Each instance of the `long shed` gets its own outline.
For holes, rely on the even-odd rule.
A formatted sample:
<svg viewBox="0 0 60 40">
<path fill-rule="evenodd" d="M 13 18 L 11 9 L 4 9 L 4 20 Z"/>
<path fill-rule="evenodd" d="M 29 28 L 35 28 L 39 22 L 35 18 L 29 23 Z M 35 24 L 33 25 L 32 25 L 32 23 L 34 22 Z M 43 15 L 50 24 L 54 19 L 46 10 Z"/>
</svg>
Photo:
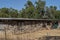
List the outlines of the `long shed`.
<svg viewBox="0 0 60 40">
<path fill-rule="evenodd" d="M 23 18 L 0 18 L 0 29 L 3 28 L 3 24 L 5 28 L 5 26 L 8 27 L 6 26 L 7 24 L 9 28 L 9 26 L 17 26 L 17 28 L 19 28 L 25 26 L 25 28 L 28 24 L 30 27 L 39 27 L 46 28 L 50 29 L 54 27 L 54 25 L 58 24 L 57 25 L 56 28 L 60 28 L 60 20 L 58 19 L 35 19 Z"/>
</svg>

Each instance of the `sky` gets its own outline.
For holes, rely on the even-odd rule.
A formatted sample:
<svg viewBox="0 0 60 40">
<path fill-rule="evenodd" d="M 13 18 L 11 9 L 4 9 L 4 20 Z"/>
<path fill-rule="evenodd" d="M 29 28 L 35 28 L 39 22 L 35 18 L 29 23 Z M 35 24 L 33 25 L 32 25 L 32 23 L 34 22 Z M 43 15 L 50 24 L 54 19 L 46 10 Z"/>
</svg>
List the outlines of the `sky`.
<svg viewBox="0 0 60 40">
<path fill-rule="evenodd" d="M 6 7 L 7 8 L 13 8 L 18 10 L 22 10 L 20 9 L 24 8 L 24 4 L 28 1 L 26 0 L 0 0 L 0 8 Z M 59 11 L 60 9 L 60 0 L 46 0 L 46 6 L 51 6 L 51 5 L 59 7 L 58 8 Z M 34 3 L 36 0 L 30 0 Z"/>
</svg>

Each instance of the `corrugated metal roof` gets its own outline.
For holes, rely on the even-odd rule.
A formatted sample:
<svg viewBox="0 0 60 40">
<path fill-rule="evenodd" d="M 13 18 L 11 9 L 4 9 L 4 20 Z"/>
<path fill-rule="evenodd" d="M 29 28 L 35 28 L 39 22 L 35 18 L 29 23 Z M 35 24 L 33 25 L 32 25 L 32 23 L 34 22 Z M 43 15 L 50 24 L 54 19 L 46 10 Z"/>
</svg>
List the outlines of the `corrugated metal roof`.
<svg viewBox="0 0 60 40">
<path fill-rule="evenodd" d="M 60 20 L 60 19 L 38 19 L 26 18 L 0 18 L 0 20 Z"/>
</svg>

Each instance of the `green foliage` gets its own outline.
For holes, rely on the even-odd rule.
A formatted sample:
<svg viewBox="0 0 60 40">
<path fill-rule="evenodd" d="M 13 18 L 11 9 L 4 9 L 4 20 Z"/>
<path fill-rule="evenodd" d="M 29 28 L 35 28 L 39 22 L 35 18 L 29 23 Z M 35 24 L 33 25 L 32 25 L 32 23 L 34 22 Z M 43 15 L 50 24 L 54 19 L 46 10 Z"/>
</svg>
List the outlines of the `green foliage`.
<svg viewBox="0 0 60 40">
<path fill-rule="evenodd" d="M 60 19 L 60 10 L 57 10 L 55 14 L 55 18 L 58 19 Z"/>
<path fill-rule="evenodd" d="M 42 18 L 47 19 L 60 19 L 60 10 L 57 10 L 57 7 L 55 6 L 46 7 L 45 4 L 47 3 L 45 1 L 39 0 L 36 1 L 34 5 L 30 0 L 28 0 L 26 4 L 25 3 L 25 8 L 21 8 L 23 9 L 19 11 L 15 9 L 11 8 L 0 8 L 0 17 L 3 18 L 29 18 L 40 19 L 44 19 Z"/>
<path fill-rule="evenodd" d="M 15 18 L 18 17 L 18 11 L 14 9 L 10 8 L 1 8 L 0 11 L 0 17 L 6 18 L 4 17 L 9 18 L 13 18 L 11 17 Z"/>
</svg>

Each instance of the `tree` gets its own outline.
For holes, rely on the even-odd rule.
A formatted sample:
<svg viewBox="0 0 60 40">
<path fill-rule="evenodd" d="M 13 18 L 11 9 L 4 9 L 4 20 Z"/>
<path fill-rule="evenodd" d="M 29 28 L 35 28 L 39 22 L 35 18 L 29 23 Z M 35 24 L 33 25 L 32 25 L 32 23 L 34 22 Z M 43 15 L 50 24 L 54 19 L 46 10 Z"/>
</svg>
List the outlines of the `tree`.
<svg viewBox="0 0 60 40">
<path fill-rule="evenodd" d="M 50 6 L 50 11 L 51 13 L 49 14 L 52 14 L 52 18 L 55 19 L 55 16 L 57 7 L 55 6 Z"/>
<path fill-rule="evenodd" d="M 55 18 L 58 19 L 60 19 L 60 10 L 57 10 L 55 14 Z"/>
<path fill-rule="evenodd" d="M 25 13 L 25 9 L 23 7 L 22 10 L 21 10 L 19 15 L 20 15 L 21 18 L 25 18 L 27 15 Z"/>
<path fill-rule="evenodd" d="M 0 17 L 7 18 L 28 18 L 41 19 L 60 19 L 60 15 L 59 17 L 60 14 L 60 10 L 59 9 L 58 11 L 56 6 L 48 6 L 50 7 L 46 6 L 48 7 L 45 6 L 46 2 L 43 0 L 37 0 L 34 5 L 33 2 L 32 2 L 29 0 L 28 0 L 26 4 L 25 3 L 25 8 L 21 8 L 23 9 L 19 11 L 15 9 L 11 8 L 7 8 L 3 7 L 5 8 L 0 8 Z M 45 7 L 46 7 L 46 8 L 45 9 Z"/>
<path fill-rule="evenodd" d="M 18 10 L 16 10 L 12 8 L 10 8 L 9 11 L 9 17 L 16 18 L 18 17 Z"/>
<path fill-rule="evenodd" d="M 9 10 L 8 8 L 1 8 L 0 11 L 0 17 L 5 17 L 3 18 L 8 17 L 10 16 L 8 16 Z"/>
<path fill-rule="evenodd" d="M 33 18 L 34 7 L 33 3 L 29 0 L 28 0 L 26 4 L 25 3 L 25 8 L 23 8 L 20 12 L 22 17 L 25 18 Z"/>
<path fill-rule="evenodd" d="M 45 5 L 45 1 L 38 0 L 36 3 L 36 10 L 38 10 L 38 12 L 39 16 L 43 17 L 44 15 L 44 11 Z"/>
<path fill-rule="evenodd" d="M 4 17 L 8 18 L 9 16 L 9 18 L 13 17 L 14 18 L 18 17 L 18 11 L 12 8 L 1 8 L 0 11 L 0 17 L 2 17 L 6 18 Z"/>
<path fill-rule="evenodd" d="M 52 6 L 48 7 L 50 8 L 46 7 L 46 12 L 48 17 L 52 19 L 55 19 L 56 11 L 57 7 L 55 6 Z"/>
</svg>

